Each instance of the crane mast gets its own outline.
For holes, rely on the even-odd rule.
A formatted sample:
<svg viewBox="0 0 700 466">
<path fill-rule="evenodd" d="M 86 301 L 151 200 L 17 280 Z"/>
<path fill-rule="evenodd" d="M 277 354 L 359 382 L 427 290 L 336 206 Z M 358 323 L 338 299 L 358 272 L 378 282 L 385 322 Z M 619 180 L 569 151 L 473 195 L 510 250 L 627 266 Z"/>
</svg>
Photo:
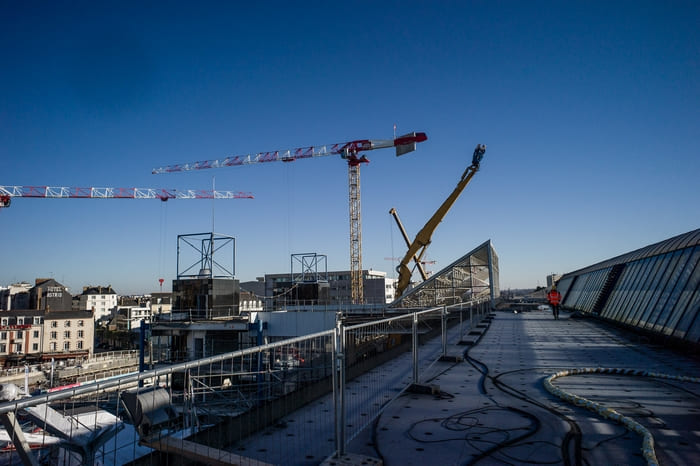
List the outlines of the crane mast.
<svg viewBox="0 0 700 466">
<path fill-rule="evenodd" d="M 360 170 L 360 163 L 364 163 L 369 163 L 366 159 L 362 162 L 358 158 L 357 162 L 348 161 L 349 195 L 349 213 L 350 235 L 350 267 L 351 289 L 351 300 L 353 304 L 361 304 L 364 300 L 364 296 L 362 274 L 362 244 L 361 211 Z"/>
<path fill-rule="evenodd" d="M 152 174 L 161 174 L 186 171 L 238 166 L 278 161 L 286 162 L 332 155 L 338 155 L 347 160 L 348 166 L 350 241 L 351 300 L 355 304 L 360 304 L 364 302 L 362 271 L 361 198 L 360 193 L 360 165 L 369 161 L 364 155 L 360 156 L 360 152 L 378 149 L 395 147 L 397 157 L 415 150 L 417 143 L 427 140 L 426 134 L 422 132 L 412 132 L 394 139 L 384 140 L 362 139 L 341 143 L 337 143 L 318 146 L 310 146 L 293 149 L 271 151 L 242 155 L 236 155 L 223 158 L 171 165 L 153 169 Z"/>
<path fill-rule="evenodd" d="M 457 185 L 453 191 L 440 206 L 419 232 L 414 240 L 409 246 L 408 250 L 397 268 L 399 275 L 395 296 L 397 300 L 403 293 L 410 283 L 412 273 L 408 266 L 409 262 L 417 255 L 418 261 L 422 257 L 431 241 L 432 234 L 457 199 L 479 169 L 481 161 L 486 151 L 486 146 L 479 144 L 474 151 L 471 165 L 465 169 Z"/>
</svg>

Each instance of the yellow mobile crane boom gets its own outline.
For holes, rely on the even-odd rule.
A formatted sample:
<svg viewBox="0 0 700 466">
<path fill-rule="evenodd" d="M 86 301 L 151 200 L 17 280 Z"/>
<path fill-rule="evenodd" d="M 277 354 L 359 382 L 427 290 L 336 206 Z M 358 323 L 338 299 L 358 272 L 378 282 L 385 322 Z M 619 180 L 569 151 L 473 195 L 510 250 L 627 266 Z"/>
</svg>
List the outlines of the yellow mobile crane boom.
<svg viewBox="0 0 700 466">
<path fill-rule="evenodd" d="M 431 241 L 432 234 L 474 175 L 479 169 L 480 163 L 485 153 L 486 149 L 485 145 L 478 144 L 474 151 L 471 165 L 464 171 L 456 187 L 419 232 L 414 240 L 409 246 L 408 250 L 397 268 L 399 275 L 395 297 L 398 299 L 409 285 L 412 273 L 408 266 L 409 262 L 416 257 L 419 261 Z"/>
</svg>

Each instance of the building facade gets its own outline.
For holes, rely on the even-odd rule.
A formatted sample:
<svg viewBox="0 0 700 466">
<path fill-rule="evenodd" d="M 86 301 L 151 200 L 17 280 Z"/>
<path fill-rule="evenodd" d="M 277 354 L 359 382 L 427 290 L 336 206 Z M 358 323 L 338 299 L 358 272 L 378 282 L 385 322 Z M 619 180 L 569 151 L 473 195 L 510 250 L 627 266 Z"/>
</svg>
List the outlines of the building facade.
<svg viewBox="0 0 700 466">
<path fill-rule="evenodd" d="M 0 312 L 0 363 L 4 365 L 13 365 L 50 360 L 86 357 L 93 353 L 94 345 L 94 323 L 92 311 L 76 311 L 71 309 L 72 297 L 66 287 L 52 279 L 36 279 L 36 284 L 27 291 L 27 307 Z"/>
<path fill-rule="evenodd" d="M 25 309 L 29 308 L 29 291 L 32 287 L 32 285 L 25 282 L 10 284 L 8 287 L 0 287 L 0 311 L 8 311 L 14 309 Z"/>
<path fill-rule="evenodd" d="M 352 303 L 350 271 L 347 271 L 332 271 L 322 274 L 321 278 L 303 282 L 292 282 L 292 274 L 266 274 L 264 278 L 266 305 L 272 302 L 272 307 L 276 309 L 287 305 L 299 306 L 310 305 L 329 305 L 334 306 Z M 383 305 L 393 301 L 396 279 L 388 278 L 386 272 L 371 270 L 363 270 L 362 275 L 365 304 L 376 305 Z"/>
<path fill-rule="evenodd" d="M 111 285 L 106 287 L 100 286 L 89 286 L 83 287 L 83 292 L 78 297 L 78 310 L 94 310 L 95 320 L 109 319 L 115 310 L 118 304 L 118 294 L 112 289 Z"/>
<path fill-rule="evenodd" d="M 4 365 L 16 365 L 21 363 L 46 361 L 52 359 L 61 359 L 87 357 L 94 353 L 94 321 L 91 311 L 55 311 L 33 310 L 14 310 L 0 313 L 0 362 Z"/>
<path fill-rule="evenodd" d="M 124 331 L 128 332 L 134 330 L 138 330 L 141 326 L 142 323 L 151 323 L 152 317 L 151 308 L 147 306 L 119 306 L 109 325 L 109 330 L 120 331 Z"/>
</svg>

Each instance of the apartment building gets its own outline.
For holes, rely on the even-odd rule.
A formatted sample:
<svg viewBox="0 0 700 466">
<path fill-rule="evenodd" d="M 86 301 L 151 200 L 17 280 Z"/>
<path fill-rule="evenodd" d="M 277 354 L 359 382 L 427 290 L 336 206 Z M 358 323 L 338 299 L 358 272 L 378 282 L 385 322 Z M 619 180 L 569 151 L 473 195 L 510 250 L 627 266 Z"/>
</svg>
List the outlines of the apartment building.
<svg viewBox="0 0 700 466">
<path fill-rule="evenodd" d="M 92 311 L 55 311 L 33 310 L 14 310 L 0 313 L 0 361 L 6 366 L 28 361 L 44 361 L 52 359 L 60 359 L 90 356 L 93 352 L 94 342 L 94 323 Z"/>
<path fill-rule="evenodd" d="M 76 311 L 71 309 L 72 298 L 66 287 L 52 279 L 37 279 L 35 286 L 29 289 L 28 308 L 4 311 L 0 312 L 0 363 L 4 365 L 16 365 L 31 361 L 85 357 L 93 353 L 94 341 L 94 325 L 93 312 L 89 310 Z"/>
<path fill-rule="evenodd" d="M 111 317 L 113 313 L 116 309 L 118 304 L 118 294 L 112 289 L 111 284 L 107 286 L 87 286 L 83 287 L 83 292 L 77 296 L 77 310 L 94 310 L 94 316 L 95 320 L 107 319 Z"/>
</svg>

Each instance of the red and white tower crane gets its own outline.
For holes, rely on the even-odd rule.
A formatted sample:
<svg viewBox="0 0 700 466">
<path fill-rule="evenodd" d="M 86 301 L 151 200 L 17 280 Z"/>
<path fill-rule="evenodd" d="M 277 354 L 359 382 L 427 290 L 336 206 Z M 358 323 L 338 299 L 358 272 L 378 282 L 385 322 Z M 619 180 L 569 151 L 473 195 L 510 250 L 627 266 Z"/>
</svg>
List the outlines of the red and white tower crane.
<svg viewBox="0 0 700 466">
<path fill-rule="evenodd" d="M 353 303 L 359 304 L 364 301 L 362 276 L 361 232 L 360 165 L 370 161 L 361 152 L 378 149 L 396 147 L 396 157 L 414 151 L 417 143 L 427 140 L 426 134 L 422 132 L 413 132 L 393 139 L 381 140 L 361 139 L 343 143 L 304 147 L 293 149 L 264 152 L 253 154 L 232 156 L 216 160 L 208 160 L 184 164 L 173 165 L 154 169 L 152 173 L 159 174 L 204 169 L 229 167 L 277 161 L 290 162 L 297 160 L 332 155 L 338 155 L 347 160 L 349 183 L 350 252 L 351 294 Z"/>
<path fill-rule="evenodd" d="M 116 188 L 74 187 L 26 186 L 0 186 L 0 208 L 10 207 L 12 197 L 37 198 L 61 198 L 106 199 L 157 199 L 164 201 L 171 199 L 253 199 L 252 193 L 243 192 L 195 190 L 159 189 L 149 188 Z"/>
</svg>

